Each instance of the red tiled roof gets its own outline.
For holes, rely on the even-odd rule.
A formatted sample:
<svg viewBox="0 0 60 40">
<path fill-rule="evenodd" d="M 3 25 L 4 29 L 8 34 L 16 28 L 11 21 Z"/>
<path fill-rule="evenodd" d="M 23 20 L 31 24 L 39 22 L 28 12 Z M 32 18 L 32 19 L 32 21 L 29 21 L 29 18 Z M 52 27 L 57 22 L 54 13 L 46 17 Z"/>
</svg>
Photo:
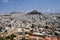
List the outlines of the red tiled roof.
<svg viewBox="0 0 60 40">
<path fill-rule="evenodd" d="M 58 40 L 58 38 L 57 37 L 53 37 L 52 40 Z"/>
</svg>

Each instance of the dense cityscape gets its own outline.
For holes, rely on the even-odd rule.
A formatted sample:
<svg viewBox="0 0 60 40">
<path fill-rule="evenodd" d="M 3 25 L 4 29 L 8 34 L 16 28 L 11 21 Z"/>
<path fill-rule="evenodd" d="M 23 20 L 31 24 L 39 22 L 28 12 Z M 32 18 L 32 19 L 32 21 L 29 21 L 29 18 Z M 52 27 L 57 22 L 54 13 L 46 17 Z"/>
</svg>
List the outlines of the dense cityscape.
<svg viewBox="0 0 60 40">
<path fill-rule="evenodd" d="M 49 14 L 45 14 L 41 12 L 36 11 L 38 10 L 33 10 L 33 11 L 28 13 L 24 13 L 20 12 L 22 13 L 18 12 L 11 12 L 10 14 L 4 15 L 6 14 L 0 15 L 0 39 L 3 40 L 3 39 L 6 40 L 60 40 L 60 14 L 51 14 L 53 13 Z"/>
</svg>

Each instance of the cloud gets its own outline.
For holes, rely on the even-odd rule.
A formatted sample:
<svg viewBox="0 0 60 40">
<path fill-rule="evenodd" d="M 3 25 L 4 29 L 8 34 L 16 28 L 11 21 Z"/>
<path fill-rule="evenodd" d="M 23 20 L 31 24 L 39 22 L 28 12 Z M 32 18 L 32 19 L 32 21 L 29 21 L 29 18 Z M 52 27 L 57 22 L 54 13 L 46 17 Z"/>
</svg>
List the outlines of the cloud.
<svg viewBox="0 0 60 40">
<path fill-rule="evenodd" d="M 51 11 L 51 9 L 47 9 L 42 11 L 48 11 L 46 12 Z"/>
<path fill-rule="evenodd" d="M 3 2 L 8 2 L 8 0 L 3 0 Z"/>
<path fill-rule="evenodd" d="M 47 11 L 52 11 L 49 9 L 47 9 Z"/>
<path fill-rule="evenodd" d="M 45 9 L 41 11 L 44 13 L 50 13 L 51 11 L 51 9 Z"/>
</svg>

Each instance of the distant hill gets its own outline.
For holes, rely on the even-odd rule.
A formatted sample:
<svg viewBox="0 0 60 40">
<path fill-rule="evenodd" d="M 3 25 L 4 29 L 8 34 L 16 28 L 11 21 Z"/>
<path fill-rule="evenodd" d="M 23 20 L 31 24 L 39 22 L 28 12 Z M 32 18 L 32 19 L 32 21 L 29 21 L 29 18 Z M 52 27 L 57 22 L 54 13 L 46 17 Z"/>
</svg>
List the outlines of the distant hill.
<svg viewBox="0 0 60 40">
<path fill-rule="evenodd" d="M 12 12 L 9 14 L 26 14 L 26 12 Z"/>
<path fill-rule="evenodd" d="M 49 13 L 52 15 L 60 15 L 60 13 Z"/>
<path fill-rule="evenodd" d="M 41 15 L 41 12 L 36 11 L 38 10 L 33 10 L 33 11 L 27 14 L 28 15 L 29 14 L 33 14 L 31 15 L 36 14 Z"/>
</svg>

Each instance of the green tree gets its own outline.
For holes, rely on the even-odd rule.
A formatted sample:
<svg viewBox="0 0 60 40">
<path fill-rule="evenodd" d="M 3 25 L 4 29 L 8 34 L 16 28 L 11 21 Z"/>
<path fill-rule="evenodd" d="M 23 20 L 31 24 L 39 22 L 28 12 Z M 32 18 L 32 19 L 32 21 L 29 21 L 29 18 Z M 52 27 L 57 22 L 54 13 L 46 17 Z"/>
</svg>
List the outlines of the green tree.
<svg viewBox="0 0 60 40">
<path fill-rule="evenodd" d="M 13 34 L 10 35 L 10 40 L 11 40 L 15 39 L 13 38 L 17 36 Z"/>
<path fill-rule="evenodd" d="M 22 40 L 26 40 L 24 36 L 22 39 Z"/>
<path fill-rule="evenodd" d="M 7 40 L 3 37 L 0 37 L 0 40 Z"/>
<path fill-rule="evenodd" d="M 6 37 L 6 39 L 8 39 L 13 40 L 15 36 L 16 38 L 16 35 L 12 34 L 11 34 L 11 35 Z"/>
</svg>

